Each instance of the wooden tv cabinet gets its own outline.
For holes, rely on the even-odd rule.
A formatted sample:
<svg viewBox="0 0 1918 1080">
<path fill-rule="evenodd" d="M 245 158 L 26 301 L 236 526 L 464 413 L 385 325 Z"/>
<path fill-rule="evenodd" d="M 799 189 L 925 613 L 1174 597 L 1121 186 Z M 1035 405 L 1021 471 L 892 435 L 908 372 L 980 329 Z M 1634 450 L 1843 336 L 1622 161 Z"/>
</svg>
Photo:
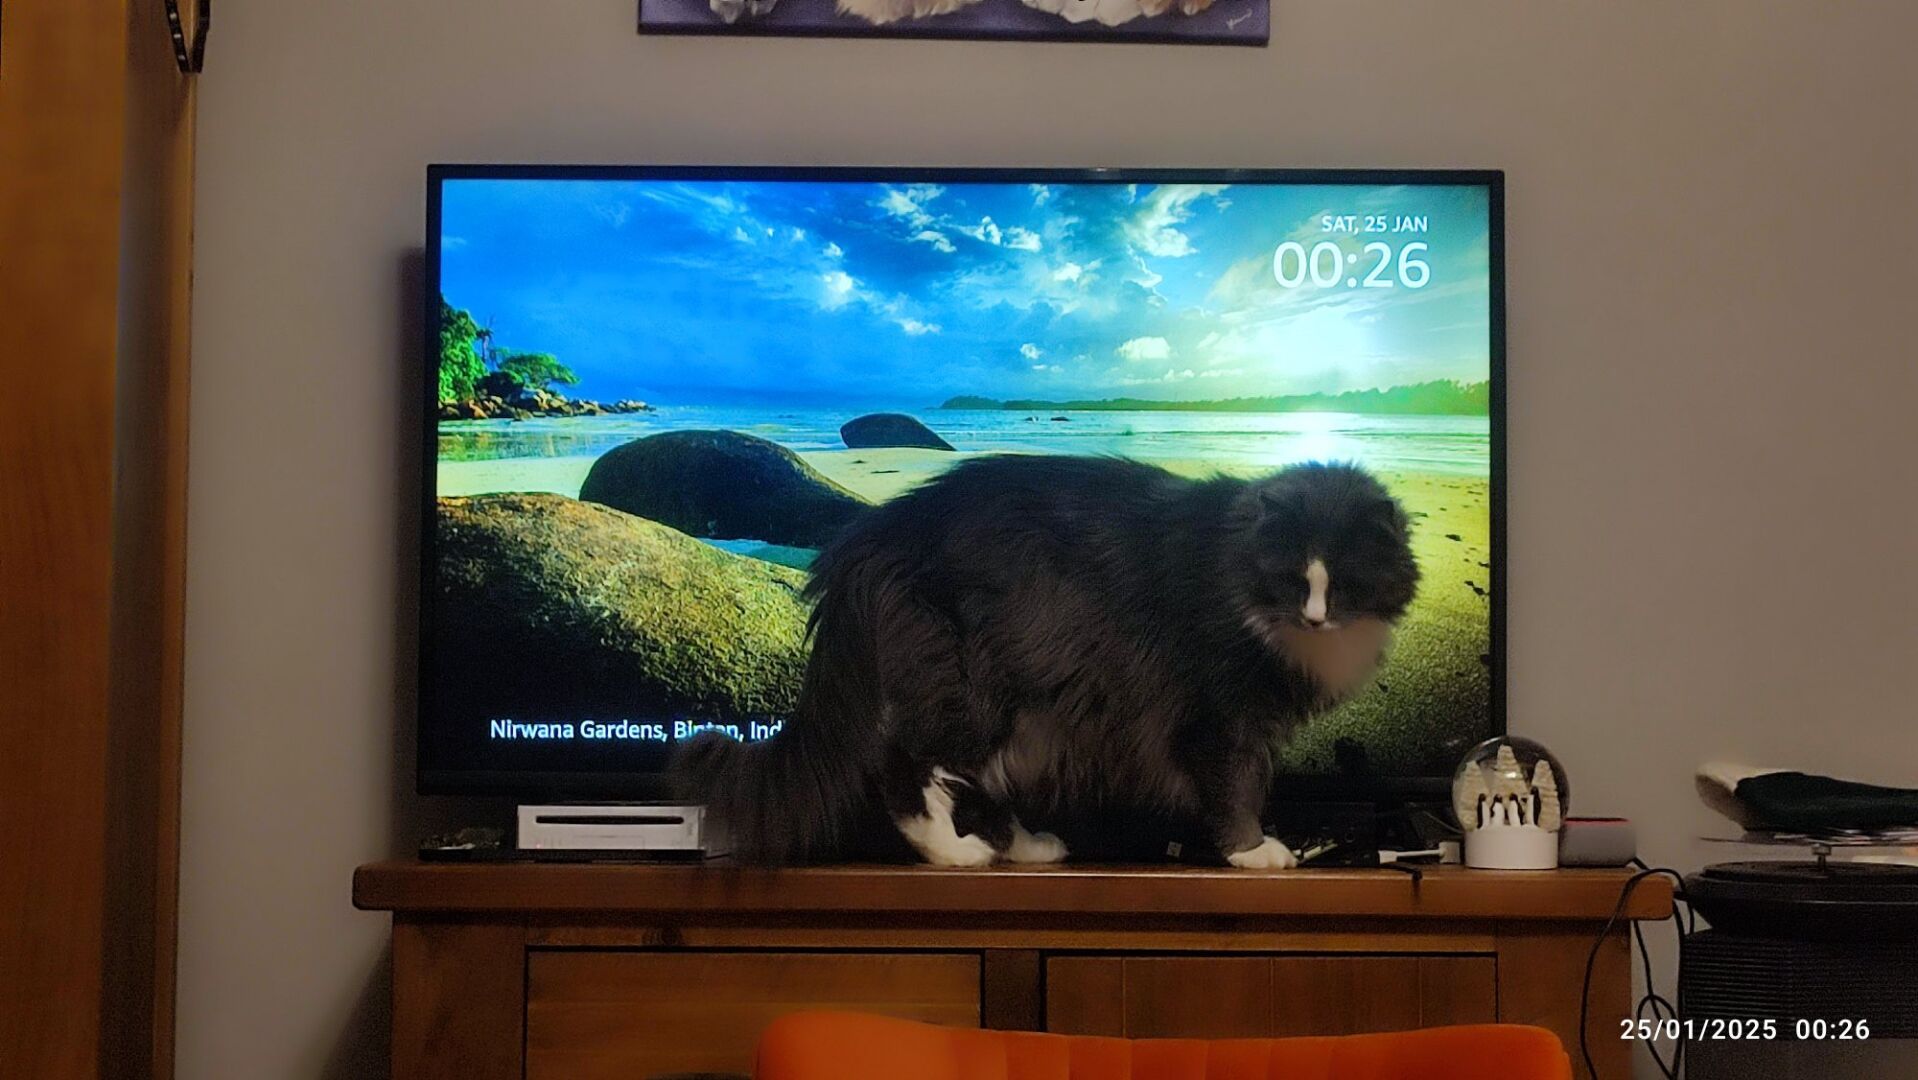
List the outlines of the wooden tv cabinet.
<svg viewBox="0 0 1918 1080">
<path fill-rule="evenodd" d="M 502 864 L 462 865 L 393 861 L 359 867 L 353 885 L 356 906 L 393 913 L 393 1080 L 627 1080 L 698 1071 L 748 1073 L 757 1033 L 776 1014 L 805 1007 L 854 1008 L 950 1024 L 1117 1035 L 1218 1037 L 1342 1033 L 1495 1020 L 1539 1024 L 1559 1033 L 1576 1062 L 1580 992 L 1588 951 L 1631 875 L 1622 869 L 1515 872 L 1428 868 L 1420 881 L 1395 870 L 1258 871 L 1075 866 L 978 870 L 855 866 L 771 871 L 723 865 Z M 1600 947 L 1588 1022 L 1593 1055 L 1606 1078 L 1630 1076 L 1629 1046 L 1617 1038 L 1632 984 L 1625 922 Z M 1671 911 L 1670 883 L 1650 878 L 1636 887 L 1624 912 L 1632 919 L 1660 919 Z"/>
</svg>

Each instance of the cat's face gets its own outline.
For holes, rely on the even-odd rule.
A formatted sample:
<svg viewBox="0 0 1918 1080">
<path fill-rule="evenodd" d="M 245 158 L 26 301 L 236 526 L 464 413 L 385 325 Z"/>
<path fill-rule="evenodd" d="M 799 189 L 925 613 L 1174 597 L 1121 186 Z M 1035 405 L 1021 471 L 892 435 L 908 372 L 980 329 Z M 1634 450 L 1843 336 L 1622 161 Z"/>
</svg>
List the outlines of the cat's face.
<svg viewBox="0 0 1918 1080">
<path fill-rule="evenodd" d="M 1327 632 L 1364 621 L 1394 622 L 1403 614 L 1415 594 L 1419 571 L 1410 549 L 1406 516 L 1398 504 L 1373 477 L 1354 466 L 1313 464 L 1291 467 L 1259 483 L 1247 493 L 1250 528 L 1243 534 L 1248 548 L 1241 586 L 1249 618 L 1267 627 Z"/>
</svg>

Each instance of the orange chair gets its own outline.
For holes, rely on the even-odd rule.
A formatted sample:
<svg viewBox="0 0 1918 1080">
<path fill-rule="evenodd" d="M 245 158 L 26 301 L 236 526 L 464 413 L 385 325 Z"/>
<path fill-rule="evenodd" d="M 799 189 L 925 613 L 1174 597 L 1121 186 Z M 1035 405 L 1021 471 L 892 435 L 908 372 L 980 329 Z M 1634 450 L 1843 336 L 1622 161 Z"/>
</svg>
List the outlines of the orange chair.
<svg viewBox="0 0 1918 1080">
<path fill-rule="evenodd" d="M 1516 1025 L 1474 1025 L 1354 1036 L 1211 1040 L 1159 1039 L 1147 1040 L 957 1029 L 857 1013 L 801 1012 L 780 1017 L 764 1032 L 758 1045 L 755 1080 L 1486 1080 L 1571 1080 L 1571 1064 L 1557 1036 L 1543 1029 Z"/>
</svg>

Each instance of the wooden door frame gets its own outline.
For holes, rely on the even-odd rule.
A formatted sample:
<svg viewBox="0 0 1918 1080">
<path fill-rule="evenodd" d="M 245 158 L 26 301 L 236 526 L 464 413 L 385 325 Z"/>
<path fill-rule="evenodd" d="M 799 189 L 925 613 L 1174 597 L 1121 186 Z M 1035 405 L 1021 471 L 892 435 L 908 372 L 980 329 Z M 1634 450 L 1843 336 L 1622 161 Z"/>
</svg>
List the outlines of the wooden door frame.
<svg viewBox="0 0 1918 1080">
<path fill-rule="evenodd" d="M 0 428 L 0 746 L 0 972 L 0 1076 L 171 1078 L 184 577 L 187 348 L 192 202 L 193 87 L 175 66 L 160 0 L 6 0 L 0 24 L 0 357 L 10 409 Z"/>
</svg>

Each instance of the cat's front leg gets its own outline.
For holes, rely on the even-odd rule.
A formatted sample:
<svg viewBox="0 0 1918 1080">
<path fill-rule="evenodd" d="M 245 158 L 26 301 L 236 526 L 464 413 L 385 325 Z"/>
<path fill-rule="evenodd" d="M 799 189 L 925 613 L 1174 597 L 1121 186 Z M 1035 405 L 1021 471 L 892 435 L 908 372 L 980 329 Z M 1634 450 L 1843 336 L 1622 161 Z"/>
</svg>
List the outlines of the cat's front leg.
<svg viewBox="0 0 1918 1080">
<path fill-rule="evenodd" d="M 1229 865 L 1247 869 L 1288 869 L 1299 865 L 1296 855 L 1276 838 L 1264 834 L 1259 818 L 1268 794 L 1271 770 L 1269 754 L 1261 747 L 1220 747 L 1211 748 L 1194 773 L 1202 814 L 1216 844 Z"/>
<path fill-rule="evenodd" d="M 1289 869 L 1298 866 L 1297 856 L 1278 839 L 1263 833 L 1256 811 L 1247 809 L 1233 814 L 1230 820 L 1213 829 L 1220 849 L 1229 865 L 1245 869 Z"/>
</svg>

